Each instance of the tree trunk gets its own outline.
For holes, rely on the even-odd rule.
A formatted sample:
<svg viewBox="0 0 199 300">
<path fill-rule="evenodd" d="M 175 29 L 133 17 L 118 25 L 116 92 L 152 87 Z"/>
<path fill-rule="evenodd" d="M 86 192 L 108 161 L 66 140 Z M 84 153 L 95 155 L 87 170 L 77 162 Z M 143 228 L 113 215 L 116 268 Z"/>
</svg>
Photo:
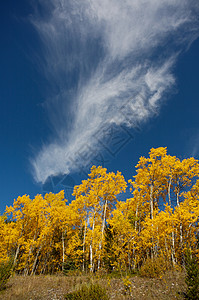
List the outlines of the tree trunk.
<svg viewBox="0 0 199 300">
<path fill-rule="evenodd" d="M 86 222 L 85 220 L 84 230 L 83 245 L 83 261 L 82 270 L 84 273 L 85 269 L 85 245 L 86 233 L 87 225 L 86 227 Z"/>
<path fill-rule="evenodd" d="M 90 272 L 93 272 L 93 250 L 92 245 L 94 232 L 95 224 L 95 219 L 96 209 L 95 209 L 93 217 L 92 233 L 92 235 L 90 243 Z"/>
<path fill-rule="evenodd" d="M 180 190 L 179 183 L 179 179 L 177 182 L 177 188 L 176 201 L 177 207 L 179 207 L 179 194 Z"/>
<path fill-rule="evenodd" d="M 151 184 L 150 187 L 150 218 L 153 219 L 153 184 Z"/>
<path fill-rule="evenodd" d="M 100 267 L 100 262 L 101 252 L 100 254 L 102 246 L 102 242 L 104 234 L 104 231 L 106 218 L 107 202 L 107 198 L 105 201 L 104 210 L 102 223 L 102 227 L 101 240 L 99 244 L 99 250 L 98 265 L 98 271 Z"/>
<path fill-rule="evenodd" d="M 39 255 L 42 247 L 42 245 L 40 246 L 38 251 L 33 265 L 32 270 L 30 275 L 32 276 L 34 273 L 36 265 L 38 258 Z"/>
<path fill-rule="evenodd" d="M 182 263 L 184 266 L 185 262 L 183 250 L 183 234 L 182 225 L 182 221 L 180 224 L 180 245 L 182 256 Z"/>
<path fill-rule="evenodd" d="M 15 255 L 13 265 L 13 269 L 16 264 L 17 258 L 19 253 L 20 245 L 18 245 Z"/>
<path fill-rule="evenodd" d="M 170 193 L 171 185 L 171 178 L 170 176 L 168 187 L 168 193 L 169 205 L 171 208 L 171 197 Z"/>
<path fill-rule="evenodd" d="M 137 231 L 137 222 L 138 212 L 138 208 L 139 204 L 138 203 L 136 209 L 136 213 L 135 226 L 135 231 Z"/>
<path fill-rule="evenodd" d="M 176 263 L 175 258 L 175 240 L 174 231 L 172 231 L 172 240 L 171 255 L 173 265 L 177 264 Z"/>
<path fill-rule="evenodd" d="M 150 187 L 150 219 L 153 220 L 153 184 L 151 184 Z M 154 256 L 154 240 L 152 236 L 152 240 L 151 255 L 152 260 Z M 153 224 L 152 225 L 153 227 Z"/>
<path fill-rule="evenodd" d="M 33 242 L 30 247 L 28 257 L 26 263 L 26 265 L 24 269 L 24 276 L 27 276 L 29 272 L 29 264 L 30 256 L 32 252 L 33 248 L 33 244 L 35 241 L 37 237 L 37 228 L 36 231 L 34 235 Z"/>
<path fill-rule="evenodd" d="M 14 259 L 13 264 L 13 268 L 12 268 L 13 270 L 16 264 L 17 258 L 19 253 L 20 247 L 22 245 L 18 244 Z M 21 234 L 20 232 L 20 237 L 18 238 L 21 238 L 23 234 L 24 228 L 26 226 L 27 222 L 26 222 L 25 226 L 23 225 L 22 224 Z"/>
<path fill-rule="evenodd" d="M 65 256 L 65 234 L 62 230 L 62 272 L 64 270 Z"/>
</svg>

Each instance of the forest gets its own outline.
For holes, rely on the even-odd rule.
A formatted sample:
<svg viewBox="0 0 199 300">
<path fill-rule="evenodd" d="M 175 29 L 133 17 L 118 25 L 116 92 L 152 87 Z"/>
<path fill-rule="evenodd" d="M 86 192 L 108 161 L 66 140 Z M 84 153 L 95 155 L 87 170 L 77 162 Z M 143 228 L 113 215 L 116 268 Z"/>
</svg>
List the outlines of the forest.
<svg viewBox="0 0 199 300">
<path fill-rule="evenodd" d="M 183 159 L 168 155 L 166 147 L 151 148 L 147 158 L 141 156 L 136 167 L 136 175 L 127 181 L 120 172 L 108 172 L 106 168 L 93 166 L 87 180 L 83 180 L 81 184 L 74 187 L 73 194 L 74 199 L 69 204 L 62 191 L 56 194 L 49 193 L 44 196 L 37 194 L 33 200 L 27 195 L 19 196 L 10 207 L 6 207 L 5 213 L 0 218 L 0 263 L 4 262 L 12 257 L 13 265 L 16 273 L 24 275 L 45 274 L 52 274 L 63 271 L 78 270 L 89 273 L 94 273 L 100 270 L 108 272 L 119 271 L 134 271 L 142 269 L 150 262 L 156 261 L 160 264 L 162 270 L 184 265 L 186 251 L 188 251 L 199 261 L 199 164 L 194 157 Z M 128 188 L 131 192 L 131 198 L 125 199 L 125 193 Z M 121 196 L 126 201 L 121 201 Z"/>
</svg>

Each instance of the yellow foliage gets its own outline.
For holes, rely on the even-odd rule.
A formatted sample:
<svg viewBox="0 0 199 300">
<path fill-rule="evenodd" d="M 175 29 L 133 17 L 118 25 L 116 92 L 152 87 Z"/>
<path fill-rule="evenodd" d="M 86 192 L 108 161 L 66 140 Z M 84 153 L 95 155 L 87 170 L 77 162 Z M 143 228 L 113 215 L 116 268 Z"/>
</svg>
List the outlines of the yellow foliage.
<svg viewBox="0 0 199 300">
<path fill-rule="evenodd" d="M 26 275 L 31 274 L 53 272 L 61 269 L 67 260 L 74 266 L 84 271 L 92 271 L 102 269 L 107 265 L 109 269 L 126 270 L 133 270 L 141 267 L 141 273 L 159 277 L 165 269 L 172 265 L 176 267 L 184 263 L 184 254 L 187 248 L 199 258 L 198 234 L 199 230 L 198 218 L 199 214 L 199 162 L 193 158 L 189 158 L 181 160 L 177 157 L 168 155 L 166 146 L 150 150 L 148 158 L 140 157 L 136 169 L 136 175 L 129 182 L 132 197 L 123 201 L 118 201 L 118 195 L 126 191 L 127 184 L 121 172 L 107 172 L 106 168 L 93 166 L 87 180 L 83 180 L 81 184 L 74 187 L 73 195 L 75 199 L 69 205 L 64 197 L 64 190 L 56 194 L 37 195 L 32 200 L 27 194 L 15 199 L 13 205 L 6 208 L 4 216 L 0 216 L 0 263 L 5 261 L 13 255 L 15 270 Z M 160 210 L 159 203 L 164 203 L 164 209 Z M 124 285 L 128 285 L 129 280 L 125 279 Z"/>
</svg>

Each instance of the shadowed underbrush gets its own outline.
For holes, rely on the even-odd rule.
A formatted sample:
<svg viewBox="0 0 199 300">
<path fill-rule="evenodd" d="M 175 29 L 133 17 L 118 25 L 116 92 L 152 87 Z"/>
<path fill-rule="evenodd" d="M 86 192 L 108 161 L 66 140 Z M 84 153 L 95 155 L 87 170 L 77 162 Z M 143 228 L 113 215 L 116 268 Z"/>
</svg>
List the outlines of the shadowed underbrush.
<svg viewBox="0 0 199 300">
<path fill-rule="evenodd" d="M 12 273 L 13 260 L 11 259 L 5 262 L 0 263 L 0 291 L 4 290 L 6 287 L 6 285 Z"/>
</svg>

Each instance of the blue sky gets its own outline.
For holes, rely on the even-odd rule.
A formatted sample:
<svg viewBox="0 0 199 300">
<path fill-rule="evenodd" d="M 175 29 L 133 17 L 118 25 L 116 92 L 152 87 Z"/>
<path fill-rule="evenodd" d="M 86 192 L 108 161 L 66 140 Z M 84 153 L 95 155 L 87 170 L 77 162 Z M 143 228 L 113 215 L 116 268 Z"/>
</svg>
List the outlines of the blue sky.
<svg viewBox="0 0 199 300">
<path fill-rule="evenodd" d="M 61 189 L 66 188 L 66 197 L 72 191 L 72 187 L 86 177 L 92 163 L 105 166 L 110 171 L 120 170 L 128 180 L 135 173 L 134 167 L 140 156 L 146 156 L 152 147 L 167 146 L 169 154 L 184 158 L 192 156 L 199 158 L 199 94 L 198 90 L 199 82 L 199 25 L 198 20 L 199 4 L 195 1 L 157 1 L 153 0 L 143 1 L 115 1 L 114 7 L 111 0 L 95 1 L 43 1 L 7 0 L 0 3 L 0 33 L 1 37 L 0 58 L 0 139 L 1 143 L 0 152 L 1 167 L 0 172 L 1 197 L 0 204 L 0 212 L 3 213 L 6 205 L 10 205 L 17 196 L 28 194 L 32 197 L 38 193 L 53 191 L 57 192 Z"/>
</svg>

